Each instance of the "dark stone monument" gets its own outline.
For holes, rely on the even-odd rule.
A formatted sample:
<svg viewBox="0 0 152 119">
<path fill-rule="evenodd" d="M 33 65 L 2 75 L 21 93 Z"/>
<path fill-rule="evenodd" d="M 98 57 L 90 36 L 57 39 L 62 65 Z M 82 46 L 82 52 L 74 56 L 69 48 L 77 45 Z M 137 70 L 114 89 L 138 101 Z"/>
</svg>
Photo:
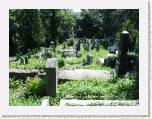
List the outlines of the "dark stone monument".
<svg viewBox="0 0 152 119">
<path fill-rule="evenodd" d="M 46 77 L 47 91 L 47 96 L 55 96 L 57 92 L 57 73 L 56 75 L 57 69 L 57 59 L 55 58 L 49 58 L 47 59 L 46 70 L 45 68 L 46 73 Z"/>
<path fill-rule="evenodd" d="M 96 39 L 96 51 L 99 51 L 100 50 L 100 46 L 99 39 Z"/>
<path fill-rule="evenodd" d="M 84 59 L 83 61 L 83 65 L 90 65 L 93 61 L 93 57 L 90 53 L 89 55 L 88 53 L 86 61 Z"/>
<path fill-rule="evenodd" d="M 126 31 L 125 31 L 121 32 L 121 33 L 119 45 L 118 52 L 118 59 L 116 61 L 116 65 L 115 70 L 116 68 L 116 73 L 118 77 L 121 76 L 125 75 L 125 74 L 127 70 L 128 65 L 127 60 L 127 54 L 129 46 L 129 33 Z"/>
<path fill-rule="evenodd" d="M 21 56 L 20 61 L 20 65 L 24 65 L 25 63 L 24 57 L 23 59 Z"/>
<path fill-rule="evenodd" d="M 25 57 L 25 64 L 28 64 L 28 57 Z"/>
</svg>

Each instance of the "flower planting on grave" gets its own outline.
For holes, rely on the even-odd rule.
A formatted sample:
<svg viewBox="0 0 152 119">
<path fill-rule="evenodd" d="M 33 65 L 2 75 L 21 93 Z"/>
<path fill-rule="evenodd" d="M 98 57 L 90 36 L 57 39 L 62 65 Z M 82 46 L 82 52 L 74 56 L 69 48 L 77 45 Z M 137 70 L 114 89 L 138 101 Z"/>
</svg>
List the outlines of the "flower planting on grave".
<svg viewBox="0 0 152 119">
<path fill-rule="evenodd" d="M 67 101 L 65 105 L 74 106 L 83 104 L 77 104 L 68 102 L 68 100 L 84 101 L 91 100 L 93 101 L 86 105 L 97 106 L 109 105 L 109 101 L 117 101 L 110 103 L 112 105 L 122 105 L 120 106 L 138 105 L 139 97 L 139 63 L 138 38 L 139 40 L 138 31 L 138 20 L 139 10 L 102 10 L 90 9 L 80 10 L 82 11 L 77 13 L 72 9 L 48 9 L 44 10 L 30 9 L 29 10 L 21 9 L 16 10 L 14 9 L 9 11 L 9 42 L 10 40 L 9 48 L 10 52 L 9 57 L 9 106 L 38 106 L 42 105 L 43 100 L 47 98 L 50 106 L 58 106 L 62 105 L 62 102 Z"/>
</svg>

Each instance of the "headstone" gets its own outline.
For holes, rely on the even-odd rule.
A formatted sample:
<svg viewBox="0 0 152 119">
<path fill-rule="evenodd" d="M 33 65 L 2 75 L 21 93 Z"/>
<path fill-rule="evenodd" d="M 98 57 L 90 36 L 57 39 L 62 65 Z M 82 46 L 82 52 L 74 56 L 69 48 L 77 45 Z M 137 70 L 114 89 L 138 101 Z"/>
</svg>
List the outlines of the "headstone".
<svg viewBox="0 0 152 119">
<path fill-rule="evenodd" d="M 25 63 L 24 57 L 23 59 L 21 56 L 20 61 L 20 65 L 24 65 Z"/>
<path fill-rule="evenodd" d="M 90 65 L 93 61 L 93 57 L 90 53 L 89 55 L 88 53 L 86 61 L 83 60 L 83 65 Z"/>
<path fill-rule="evenodd" d="M 95 42 L 95 38 L 93 38 L 91 44 L 92 42 L 91 49 L 94 49 L 96 44 Z"/>
<path fill-rule="evenodd" d="M 25 57 L 25 64 L 28 64 L 28 57 Z"/>
<path fill-rule="evenodd" d="M 100 45 L 98 41 L 96 43 L 96 51 L 99 51 L 100 49 Z"/>
<path fill-rule="evenodd" d="M 80 44 L 81 46 L 80 40 L 77 39 L 76 47 L 76 51 L 79 51 L 80 49 Z"/>
<path fill-rule="evenodd" d="M 56 76 L 57 68 L 57 59 L 55 58 L 49 58 L 48 60 L 47 58 L 46 70 L 45 68 L 46 73 L 46 77 L 47 89 L 47 96 L 55 96 L 57 92 L 57 74 Z"/>
<path fill-rule="evenodd" d="M 90 64 L 93 62 L 93 56 L 89 54 L 88 56 L 87 54 L 87 63 Z"/>
<path fill-rule="evenodd" d="M 125 75 L 125 74 L 127 70 L 128 65 L 127 60 L 127 54 L 129 46 L 129 33 L 127 31 L 123 31 L 122 33 L 121 31 L 120 41 L 118 51 L 118 59 L 116 61 L 116 70 L 117 76 L 121 76 Z"/>
<path fill-rule="evenodd" d="M 104 64 L 104 58 L 99 58 L 98 60 L 97 58 L 96 64 L 101 66 L 102 65 Z"/>
<path fill-rule="evenodd" d="M 90 43 L 89 38 L 87 42 L 86 40 L 86 44 L 85 42 L 83 45 L 85 51 L 89 52 L 90 48 Z"/>
<path fill-rule="evenodd" d="M 117 48 L 116 44 L 111 45 L 113 46 L 108 47 L 109 53 L 114 53 L 115 54 L 117 50 Z"/>
</svg>

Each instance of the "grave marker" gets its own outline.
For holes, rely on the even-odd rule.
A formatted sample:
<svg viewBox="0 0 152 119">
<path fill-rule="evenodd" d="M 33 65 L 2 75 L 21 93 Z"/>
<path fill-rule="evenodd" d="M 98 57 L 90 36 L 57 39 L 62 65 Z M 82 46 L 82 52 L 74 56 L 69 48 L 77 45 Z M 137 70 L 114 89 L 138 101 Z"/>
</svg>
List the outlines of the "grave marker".
<svg viewBox="0 0 152 119">
<path fill-rule="evenodd" d="M 121 31 L 120 41 L 118 51 L 118 59 L 116 61 L 116 70 L 117 76 L 120 76 L 125 75 L 128 65 L 127 60 L 127 54 L 129 46 L 129 33 L 127 31 L 123 31 L 122 33 Z"/>
<path fill-rule="evenodd" d="M 46 67 L 45 72 L 46 70 L 46 76 L 47 90 L 47 95 L 50 96 L 55 96 L 57 92 L 57 73 L 56 75 L 57 69 L 57 59 L 55 58 L 48 58 L 47 61 Z"/>
</svg>

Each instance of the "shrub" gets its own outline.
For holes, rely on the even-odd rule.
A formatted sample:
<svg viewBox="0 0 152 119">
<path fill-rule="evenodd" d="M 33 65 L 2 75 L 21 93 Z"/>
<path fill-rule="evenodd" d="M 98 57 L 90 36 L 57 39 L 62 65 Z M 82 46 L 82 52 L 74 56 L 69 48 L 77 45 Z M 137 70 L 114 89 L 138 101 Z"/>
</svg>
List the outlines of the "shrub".
<svg viewBox="0 0 152 119">
<path fill-rule="evenodd" d="M 74 44 L 74 38 L 71 38 L 67 39 L 67 46 L 73 46 Z"/>
<path fill-rule="evenodd" d="M 9 81 L 9 88 L 17 88 L 23 85 L 23 83 L 20 79 L 16 80 L 17 79 L 10 78 Z"/>
<path fill-rule="evenodd" d="M 68 58 L 64 61 L 68 64 L 71 65 L 78 64 L 82 63 L 82 59 L 78 58 Z"/>
<path fill-rule="evenodd" d="M 46 83 L 44 79 L 34 78 L 30 78 L 32 79 L 27 79 L 25 83 L 27 90 L 27 94 L 30 95 L 44 96 L 46 93 Z"/>
<path fill-rule="evenodd" d="M 65 62 L 63 58 L 59 58 L 58 61 L 58 67 L 60 68 L 64 66 L 65 64 Z"/>
</svg>

